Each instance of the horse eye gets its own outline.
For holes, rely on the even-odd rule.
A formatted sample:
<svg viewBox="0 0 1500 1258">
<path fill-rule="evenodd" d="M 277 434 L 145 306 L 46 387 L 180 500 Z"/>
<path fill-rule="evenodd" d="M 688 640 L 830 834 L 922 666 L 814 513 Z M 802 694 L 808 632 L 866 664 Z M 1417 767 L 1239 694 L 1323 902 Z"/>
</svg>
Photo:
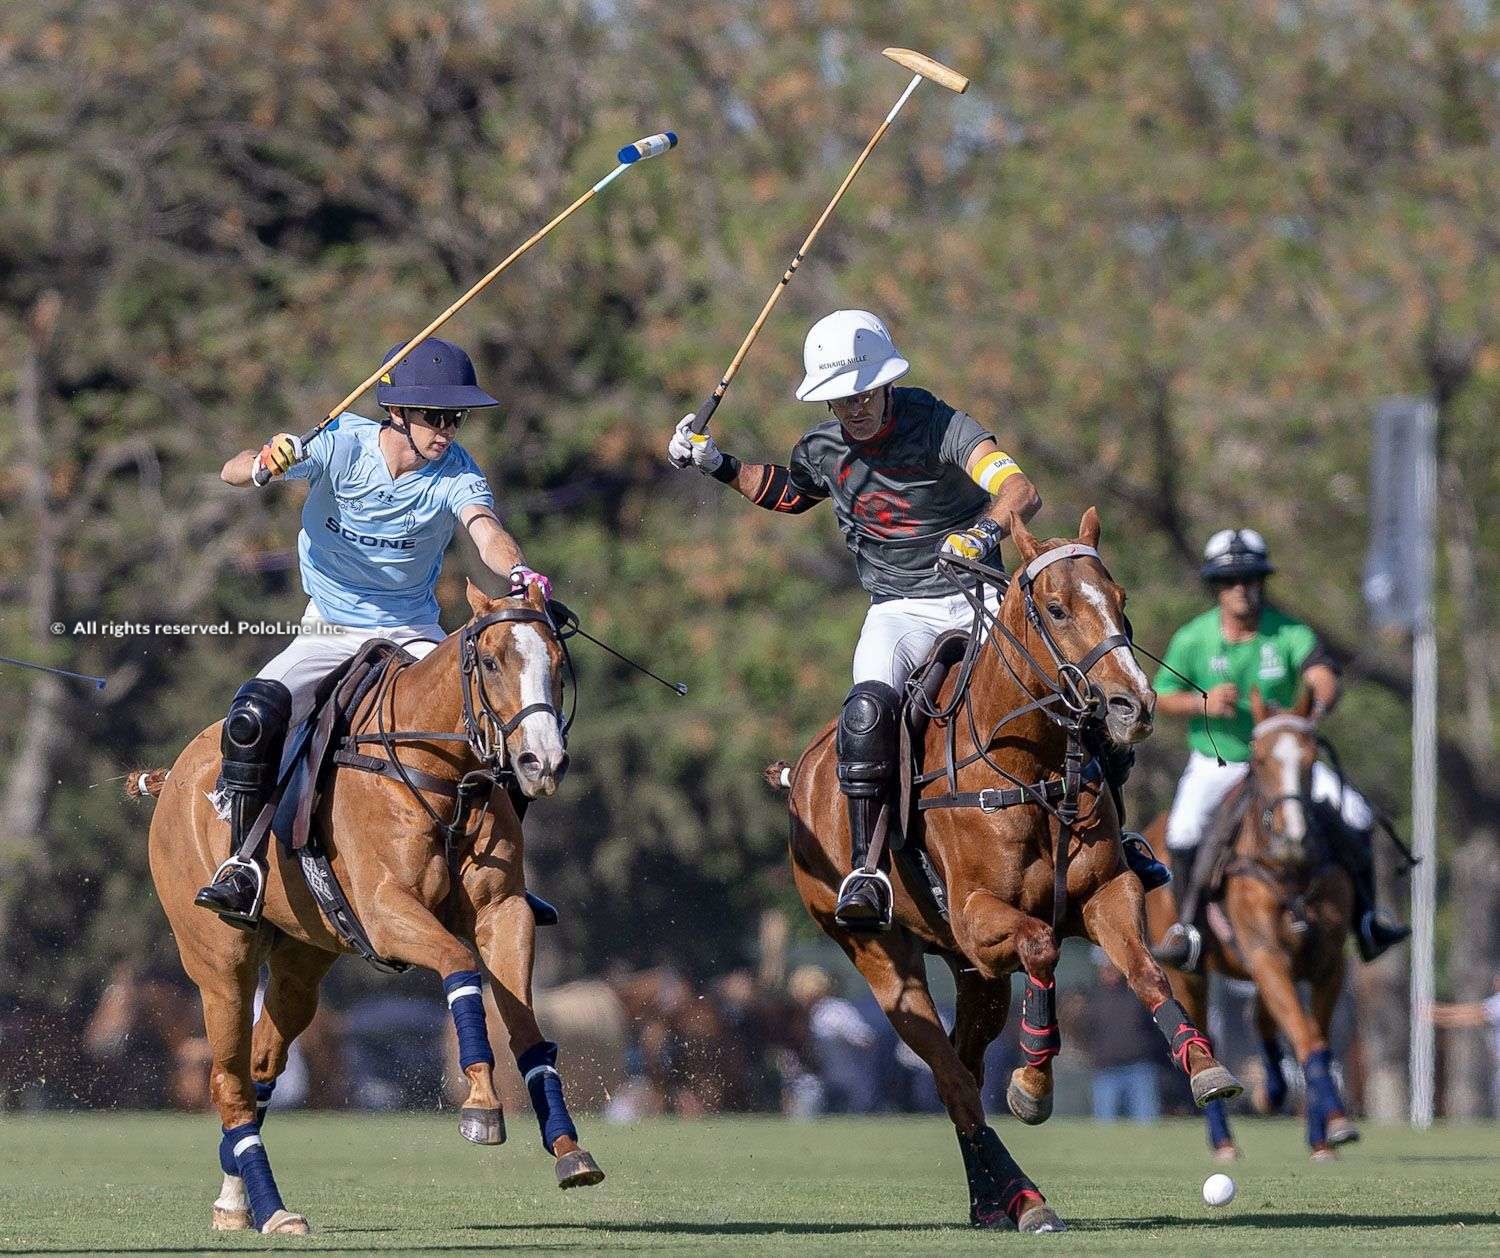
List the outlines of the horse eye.
<svg viewBox="0 0 1500 1258">
<path fill-rule="evenodd" d="M 1048 604 L 1048 611 L 1054 620 L 1061 621 L 1067 619 L 1067 614 L 1064 608 L 1058 603 L 1054 602 Z"/>
<path fill-rule="evenodd" d="M 498 671 L 498 664 L 495 658 L 490 655 L 485 655 L 481 657 L 481 662 L 486 671 L 493 673 Z"/>
</svg>

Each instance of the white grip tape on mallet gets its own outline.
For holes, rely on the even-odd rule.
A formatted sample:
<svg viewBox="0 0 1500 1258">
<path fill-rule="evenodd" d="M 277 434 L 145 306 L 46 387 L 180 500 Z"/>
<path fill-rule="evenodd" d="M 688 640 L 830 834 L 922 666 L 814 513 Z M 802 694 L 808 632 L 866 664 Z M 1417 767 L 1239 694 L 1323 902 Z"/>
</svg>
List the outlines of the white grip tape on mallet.
<svg viewBox="0 0 1500 1258">
<path fill-rule="evenodd" d="M 665 153 L 677 145 L 678 138 L 675 132 L 669 131 L 646 137 L 618 150 L 617 159 L 621 164 L 629 164 Z"/>
</svg>

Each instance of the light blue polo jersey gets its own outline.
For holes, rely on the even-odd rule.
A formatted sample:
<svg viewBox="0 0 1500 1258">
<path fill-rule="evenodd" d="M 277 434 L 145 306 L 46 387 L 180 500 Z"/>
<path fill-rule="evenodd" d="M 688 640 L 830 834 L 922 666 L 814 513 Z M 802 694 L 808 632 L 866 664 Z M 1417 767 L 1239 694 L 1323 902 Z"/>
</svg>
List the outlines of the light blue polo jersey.
<svg viewBox="0 0 1500 1258">
<path fill-rule="evenodd" d="M 306 458 L 286 472 L 286 478 L 310 482 L 298 543 L 301 577 L 305 591 L 325 621 L 360 629 L 436 624 L 440 615 L 434 586 L 460 511 L 469 506 L 494 507 L 492 491 L 473 458 L 455 441 L 441 457 L 393 480 L 378 445 L 379 423 L 346 411 L 309 443 Z"/>
</svg>

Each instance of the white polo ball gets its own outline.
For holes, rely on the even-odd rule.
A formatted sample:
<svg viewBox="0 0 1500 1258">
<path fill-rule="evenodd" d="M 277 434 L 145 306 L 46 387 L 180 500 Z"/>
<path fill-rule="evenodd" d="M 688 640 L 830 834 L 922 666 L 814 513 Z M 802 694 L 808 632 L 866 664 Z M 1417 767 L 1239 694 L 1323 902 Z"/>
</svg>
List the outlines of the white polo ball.
<svg viewBox="0 0 1500 1258">
<path fill-rule="evenodd" d="M 1228 1204 L 1236 1197 L 1237 1185 L 1231 1177 L 1222 1173 L 1215 1173 L 1206 1179 L 1202 1187 L 1202 1195 L 1206 1204 L 1212 1207 L 1220 1207 Z"/>
</svg>

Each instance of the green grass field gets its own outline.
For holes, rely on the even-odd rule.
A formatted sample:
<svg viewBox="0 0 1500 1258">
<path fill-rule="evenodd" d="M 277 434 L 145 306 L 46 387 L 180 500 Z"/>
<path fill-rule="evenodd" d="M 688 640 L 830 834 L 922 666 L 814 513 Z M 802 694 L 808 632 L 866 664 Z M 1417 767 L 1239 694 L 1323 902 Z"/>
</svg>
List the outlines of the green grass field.
<svg viewBox="0 0 1500 1258">
<path fill-rule="evenodd" d="M 970 1231 L 961 1165 L 950 1127 L 943 1119 L 845 1120 L 800 1125 L 772 1120 L 663 1121 L 625 1127 L 586 1123 L 584 1138 L 610 1176 L 599 1188 L 561 1193 L 527 1114 L 512 1115 L 510 1144 L 494 1150 L 465 1145 L 454 1116 L 380 1118 L 354 1115 L 273 1115 L 266 1138 L 288 1207 L 307 1213 L 315 1231 L 306 1239 L 214 1234 L 206 1226 L 219 1179 L 213 1119 L 139 1115 L 0 1118 L 0 1253 L 194 1252 L 274 1246 L 309 1253 L 400 1252 L 434 1254 L 468 1250 L 778 1253 L 793 1245 L 819 1253 L 979 1253 L 1002 1247 L 1048 1247 L 1068 1255 L 1127 1252 L 1320 1255 L 1337 1252 L 1468 1252 L 1500 1249 L 1500 1128 L 1467 1127 L 1418 1134 L 1374 1128 L 1333 1167 L 1309 1164 L 1294 1122 L 1240 1122 L 1247 1159 L 1231 1169 L 1241 1189 L 1231 1206 L 1212 1211 L 1201 1203 L 1199 1187 L 1210 1170 L 1199 1124 L 1183 1121 L 1145 1130 L 1057 1120 L 1033 1131 L 1004 1121 L 1001 1134 L 1073 1229 L 1067 1236 L 1025 1237 Z"/>
</svg>

